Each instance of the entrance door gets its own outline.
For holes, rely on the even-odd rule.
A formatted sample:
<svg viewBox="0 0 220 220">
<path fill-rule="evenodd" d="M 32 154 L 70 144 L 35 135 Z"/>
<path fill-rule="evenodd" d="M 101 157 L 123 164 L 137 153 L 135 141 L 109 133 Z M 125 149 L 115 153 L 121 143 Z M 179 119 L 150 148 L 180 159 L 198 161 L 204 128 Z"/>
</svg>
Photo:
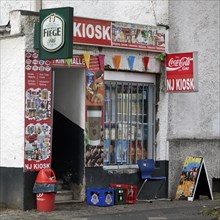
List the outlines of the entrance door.
<svg viewBox="0 0 220 220">
<path fill-rule="evenodd" d="M 53 98 L 54 96 L 53 116 L 53 128 L 52 151 L 52 168 L 56 174 L 57 180 L 63 180 L 63 188 L 66 189 L 76 190 L 79 185 L 78 191 L 80 190 L 80 186 L 82 187 L 84 172 L 84 137 L 85 115 L 85 68 L 56 68 L 54 71 L 54 90 Z"/>
</svg>

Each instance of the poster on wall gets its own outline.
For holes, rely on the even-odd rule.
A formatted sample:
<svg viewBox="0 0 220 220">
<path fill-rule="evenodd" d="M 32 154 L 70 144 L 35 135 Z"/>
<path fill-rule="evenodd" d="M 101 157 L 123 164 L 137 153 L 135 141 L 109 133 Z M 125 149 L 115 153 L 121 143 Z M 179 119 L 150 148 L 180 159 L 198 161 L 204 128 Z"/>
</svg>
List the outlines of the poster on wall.
<svg viewBox="0 0 220 220">
<path fill-rule="evenodd" d="M 138 50 L 160 52 L 165 52 L 165 27 L 152 26 L 119 22 L 86 18 L 78 17 L 74 17 L 73 38 L 73 43 L 75 44 L 92 45 L 109 47 L 116 48 L 120 48 L 134 50 Z"/>
<path fill-rule="evenodd" d="M 25 132 L 24 155 L 25 160 L 24 163 L 24 171 L 33 170 L 39 170 L 43 168 L 49 168 L 51 164 L 51 143 L 52 127 L 51 129 L 52 121 L 52 79 L 51 64 L 49 60 L 40 60 L 37 52 L 33 52 L 26 51 L 25 54 Z"/>
<path fill-rule="evenodd" d="M 187 199 L 192 202 L 195 198 L 199 198 L 199 195 L 206 195 L 211 199 L 213 200 L 212 192 L 210 186 L 207 172 L 205 164 L 204 159 L 200 157 L 196 157 L 188 156 L 185 160 L 180 179 L 175 198 L 178 200 L 182 200 Z"/>
<path fill-rule="evenodd" d="M 133 24 L 118 22 L 112 22 L 112 46 L 116 47 L 129 48 L 145 50 L 163 50 L 165 46 L 165 33 L 164 28 L 160 27 L 155 27 L 143 25 Z"/>
<path fill-rule="evenodd" d="M 85 56 L 86 70 L 86 118 L 85 141 L 86 148 L 85 159 L 85 167 L 92 167 L 103 166 L 104 155 L 103 142 L 103 116 L 104 94 L 104 72 L 102 68 L 101 68 L 99 56 Z"/>
</svg>

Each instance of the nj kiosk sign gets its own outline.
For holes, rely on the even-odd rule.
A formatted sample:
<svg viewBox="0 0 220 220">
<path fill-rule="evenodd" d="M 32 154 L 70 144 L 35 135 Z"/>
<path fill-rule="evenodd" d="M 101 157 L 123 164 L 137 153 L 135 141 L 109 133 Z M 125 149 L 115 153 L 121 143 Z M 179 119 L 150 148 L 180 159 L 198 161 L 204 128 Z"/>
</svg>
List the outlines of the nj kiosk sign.
<svg viewBox="0 0 220 220">
<path fill-rule="evenodd" d="M 198 91 L 198 77 L 197 79 L 198 71 L 198 53 L 196 52 L 187 52 L 185 53 L 166 54 L 166 91 L 169 92 L 194 92 Z"/>
<path fill-rule="evenodd" d="M 73 8 L 69 7 L 59 8 L 40 10 L 40 20 L 39 31 L 40 35 L 39 44 L 39 55 L 40 59 L 57 59 L 72 58 L 73 48 L 72 35 L 73 37 L 73 23 L 72 25 L 73 17 Z"/>
</svg>

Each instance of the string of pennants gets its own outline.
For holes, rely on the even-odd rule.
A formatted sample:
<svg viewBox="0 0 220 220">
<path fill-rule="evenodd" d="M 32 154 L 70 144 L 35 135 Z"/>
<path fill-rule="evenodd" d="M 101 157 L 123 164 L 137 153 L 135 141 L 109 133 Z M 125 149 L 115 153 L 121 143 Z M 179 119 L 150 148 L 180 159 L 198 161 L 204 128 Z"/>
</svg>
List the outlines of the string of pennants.
<svg viewBox="0 0 220 220">
<path fill-rule="evenodd" d="M 113 58 L 113 63 L 116 70 L 118 70 L 120 68 L 121 60 L 122 59 L 121 55 L 115 55 Z M 128 59 L 128 64 L 131 71 L 133 70 L 135 60 L 135 56 L 130 56 L 126 59 Z M 88 53 L 83 53 L 83 55 L 85 62 L 87 68 L 89 68 L 90 58 L 90 54 Z M 105 55 L 103 54 L 100 54 L 98 55 L 99 59 L 100 67 L 103 71 L 104 69 L 104 59 Z M 149 61 L 149 57 L 145 56 L 142 59 L 145 71 L 146 69 L 147 71 Z"/>
</svg>

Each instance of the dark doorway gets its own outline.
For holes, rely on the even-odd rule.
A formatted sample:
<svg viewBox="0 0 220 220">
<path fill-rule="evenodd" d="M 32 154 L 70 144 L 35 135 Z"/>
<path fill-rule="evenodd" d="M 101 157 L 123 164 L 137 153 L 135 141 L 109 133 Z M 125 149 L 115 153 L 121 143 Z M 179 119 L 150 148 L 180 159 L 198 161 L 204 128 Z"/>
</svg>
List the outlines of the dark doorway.
<svg viewBox="0 0 220 220">
<path fill-rule="evenodd" d="M 54 68 L 54 73 L 53 116 L 53 126 L 52 149 L 52 168 L 56 174 L 57 180 L 63 180 L 63 189 L 72 189 L 73 186 L 82 185 L 83 181 L 84 171 L 84 135 L 85 113 L 85 69 L 81 68 Z"/>
</svg>

